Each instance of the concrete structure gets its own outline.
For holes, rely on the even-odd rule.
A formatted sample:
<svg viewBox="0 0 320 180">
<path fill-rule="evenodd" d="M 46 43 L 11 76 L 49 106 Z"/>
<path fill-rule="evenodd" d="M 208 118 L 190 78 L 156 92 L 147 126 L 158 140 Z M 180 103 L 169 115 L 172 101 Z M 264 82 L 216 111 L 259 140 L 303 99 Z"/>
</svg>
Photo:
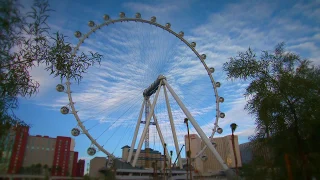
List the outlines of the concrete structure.
<svg viewBox="0 0 320 180">
<path fill-rule="evenodd" d="M 213 142 L 211 143 L 216 143 L 216 148 L 221 157 L 226 163 L 230 168 L 235 168 L 235 161 L 232 144 L 232 139 L 231 135 L 230 135 L 223 137 L 213 138 Z M 219 171 L 223 169 L 222 168 L 220 164 L 213 155 L 207 148 L 204 153 L 208 156 L 208 160 L 204 161 L 203 164 L 203 169 L 202 173 L 210 173 L 214 172 L 214 173 Z M 238 167 L 241 167 L 242 165 L 239 147 L 238 140 L 238 136 L 235 135 L 234 138 L 235 147 L 238 164 Z M 202 143 L 202 147 L 204 147 L 204 143 Z"/>
<path fill-rule="evenodd" d="M 34 136 L 29 136 L 29 128 L 20 126 L 11 131 L 5 139 L 9 144 L 4 153 L 5 157 L 1 159 L 0 163 L 2 168 L 2 173 L 14 174 L 18 173 L 24 169 L 27 169 L 36 165 L 45 166 L 49 169 L 51 169 L 51 175 L 56 176 L 76 176 L 81 174 L 81 173 L 77 174 L 77 172 L 82 172 L 83 176 L 84 165 L 78 167 L 78 152 L 73 152 L 75 143 L 73 139 L 69 137 L 65 137 L 59 136 L 56 138 L 51 138 L 48 136 L 42 136 L 38 135 Z M 82 170 L 77 168 L 83 168 Z M 10 160 L 8 163 L 8 158 Z"/>
<path fill-rule="evenodd" d="M 197 155 L 200 150 L 201 152 L 202 146 L 202 142 L 200 138 L 197 134 L 190 134 L 190 141 L 191 157 L 191 165 L 196 169 L 194 170 L 202 171 L 203 167 L 203 164 L 201 158 L 196 158 Z M 189 142 L 188 137 L 189 136 L 185 135 L 185 145 L 186 157 L 187 155 L 187 151 L 189 151 Z M 189 162 L 189 159 L 185 159 L 188 160 Z"/>
<path fill-rule="evenodd" d="M 191 160 L 191 164 L 195 169 L 200 174 L 205 176 L 215 174 L 216 174 L 223 169 L 222 168 L 220 164 L 209 149 L 207 147 L 201 156 L 197 156 L 198 152 L 202 150 L 205 145 L 201 140 L 197 134 L 191 134 L 190 137 Z M 230 135 L 223 137 L 213 138 L 212 143 L 216 145 L 216 149 L 220 155 L 223 160 L 227 163 L 228 167 L 233 168 L 235 168 L 234 153 L 233 154 L 232 140 L 231 135 Z M 238 141 L 238 138 L 235 134 L 234 138 L 236 154 L 238 162 L 238 167 L 241 167 L 242 165 Z M 187 136 L 185 136 L 186 152 L 189 150 L 189 144 Z M 201 159 L 202 155 L 207 156 L 207 160 L 203 160 Z"/>
<path fill-rule="evenodd" d="M 102 168 L 106 167 L 107 159 L 104 157 L 94 157 L 94 158 L 90 160 L 89 176 L 92 178 L 103 178 L 103 174 L 99 172 Z"/>
</svg>

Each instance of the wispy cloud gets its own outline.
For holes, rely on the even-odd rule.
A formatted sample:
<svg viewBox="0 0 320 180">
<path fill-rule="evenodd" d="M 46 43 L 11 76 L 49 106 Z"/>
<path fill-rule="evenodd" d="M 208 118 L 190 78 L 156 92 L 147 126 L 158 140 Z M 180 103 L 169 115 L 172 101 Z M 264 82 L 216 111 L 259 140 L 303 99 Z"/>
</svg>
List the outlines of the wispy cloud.
<svg viewBox="0 0 320 180">
<path fill-rule="evenodd" d="M 80 50 L 85 52 L 92 51 L 100 52 L 104 57 L 101 66 L 91 67 L 80 85 L 72 84 L 73 97 L 82 120 L 89 120 L 85 123 L 101 123 L 101 125 L 108 125 L 112 124 L 113 130 L 122 127 L 135 125 L 143 98 L 142 93 L 160 74 L 164 74 L 170 84 L 195 117 L 207 135 L 211 134 L 215 117 L 215 99 L 212 86 L 205 70 L 200 62 L 190 49 L 177 39 L 165 31 L 146 24 L 134 23 L 119 23 L 103 28 L 87 39 Z M 297 18 L 291 18 L 293 14 L 307 16 L 310 21 L 318 21 L 319 3 L 315 2 L 308 4 L 291 4 L 289 8 L 283 10 L 277 3 L 258 1 L 260 2 L 244 1 L 240 3 L 229 3 L 218 11 L 210 14 L 207 19 L 201 19 L 194 28 L 186 29 L 189 33 L 184 37 L 189 41 L 197 42 L 196 48 L 200 54 L 205 53 L 207 57 L 206 62 L 208 66 L 216 69 L 214 74 L 215 80 L 222 82 L 222 86 L 219 90 L 219 95 L 225 97 L 225 103 L 221 104 L 221 110 L 226 113 L 226 118 L 220 119 L 219 125 L 225 129 L 223 135 L 230 133 L 229 125 L 233 122 L 237 123 L 239 127 L 237 134 L 242 137 L 247 137 L 253 133 L 254 125 L 254 119 L 243 110 L 246 101 L 243 95 L 248 82 L 226 81 L 226 76 L 222 69 L 222 65 L 232 56 L 251 47 L 258 52 L 262 50 L 272 50 L 276 43 L 283 41 L 287 42 L 289 51 L 302 52 L 302 55 L 319 63 L 320 42 L 319 27 Z M 171 21 L 178 21 L 173 13 L 178 13 L 192 6 L 192 2 L 188 3 L 184 1 L 164 1 L 148 3 L 137 3 L 131 2 L 122 4 L 123 7 L 135 12 L 142 12 L 143 17 L 154 15 L 161 17 L 161 22 L 165 20 Z M 185 116 L 171 96 L 170 99 L 174 118 L 178 131 L 179 143 L 184 143 L 183 137 L 186 132 L 186 127 L 182 120 Z M 161 95 L 155 111 L 162 130 L 169 132 L 171 131 L 163 95 Z M 65 95 L 56 99 L 49 105 L 55 108 L 67 103 L 67 99 Z M 172 137 L 170 133 L 165 133 L 165 138 L 170 139 L 168 143 L 172 145 Z M 152 135 L 155 128 L 151 128 Z M 191 127 L 192 132 L 196 131 Z"/>
</svg>

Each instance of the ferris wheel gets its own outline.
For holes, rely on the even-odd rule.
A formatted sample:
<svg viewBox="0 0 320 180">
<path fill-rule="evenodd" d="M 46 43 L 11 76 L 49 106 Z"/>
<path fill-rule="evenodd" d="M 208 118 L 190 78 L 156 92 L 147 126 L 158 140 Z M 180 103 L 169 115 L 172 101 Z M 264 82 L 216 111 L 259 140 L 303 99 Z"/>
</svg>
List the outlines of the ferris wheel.
<svg viewBox="0 0 320 180">
<path fill-rule="evenodd" d="M 182 168 L 180 150 L 184 143 L 184 137 L 186 130 L 184 119 L 188 119 L 192 125 L 191 132 L 198 134 L 204 143 L 202 149 L 196 156 L 206 161 L 205 149 L 209 149 L 225 170 L 229 169 L 212 144 L 211 138 L 217 133 L 221 134 L 223 130 L 219 125 L 219 118 L 224 118 L 225 114 L 220 109 L 220 103 L 224 103 L 224 98 L 219 96 L 218 89 L 222 83 L 214 81 L 213 74 L 215 69 L 209 65 L 206 54 L 200 54 L 197 50 L 197 45 L 194 37 L 186 37 L 183 31 L 178 32 L 173 31 L 170 23 L 160 24 L 154 16 L 147 20 L 142 18 L 140 13 L 136 13 L 134 17 L 126 17 L 122 11 L 117 19 L 111 19 L 108 14 L 103 16 L 104 22 L 97 24 L 93 21 L 87 22 L 90 29 L 86 34 L 76 31 L 74 35 L 79 41 L 76 46 L 72 48 L 72 57 L 82 52 L 99 51 L 104 57 L 100 64 L 89 69 L 80 84 L 75 83 L 69 79 L 55 87 L 58 92 L 65 92 L 68 96 L 68 103 L 59 110 L 63 114 L 72 114 L 78 124 L 70 131 L 73 136 L 85 135 L 91 142 L 91 146 L 87 149 L 87 153 L 92 156 L 101 151 L 111 159 L 119 155 L 120 146 L 130 145 L 129 157 L 124 160 L 136 166 L 143 144 L 148 148 L 160 151 L 164 148 L 168 156 L 169 148 L 174 149 L 175 155 L 179 161 L 178 167 Z M 209 127 L 210 131 L 204 130 L 204 127 Z"/>
</svg>

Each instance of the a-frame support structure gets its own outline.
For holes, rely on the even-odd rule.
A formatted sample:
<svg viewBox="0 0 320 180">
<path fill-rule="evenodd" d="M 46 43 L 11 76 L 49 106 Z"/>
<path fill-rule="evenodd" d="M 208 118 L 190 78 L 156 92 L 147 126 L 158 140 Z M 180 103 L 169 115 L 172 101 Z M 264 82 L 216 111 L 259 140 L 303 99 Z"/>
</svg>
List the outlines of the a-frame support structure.
<svg viewBox="0 0 320 180">
<path fill-rule="evenodd" d="M 168 90 L 182 110 L 201 138 L 205 144 L 210 150 L 216 158 L 223 168 L 224 170 L 228 170 L 228 167 L 214 147 L 210 141 L 210 140 L 202 130 L 194 118 L 177 95 L 172 88 L 168 83 L 163 75 L 160 75 L 154 83 L 145 90 L 143 94 L 145 98 L 142 104 L 135 130 L 131 146 L 128 157 L 127 162 L 131 162 L 132 166 L 135 167 L 144 141 L 146 137 L 149 128 L 151 117 L 155 121 L 150 124 L 155 124 L 162 144 L 164 148 L 165 148 L 164 144 L 165 144 L 161 130 L 157 120 L 156 113 L 155 115 L 154 110 L 162 85 L 164 92 L 166 101 L 167 109 L 171 127 L 175 145 L 176 153 L 178 156 L 180 148 L 179 147 L 175 129 L 174 121 L 172 115 L 171 109 L 168 96 L 167 91 Z M 133 152 L 137 138 L 138 133 L 144 108 L 147 104 L 149 112 L 146 118 L 145 125 L 134 157 L 132 162 Z M 148 97 L 155 93 L 152 105 Z M 180 169 L 182 169 L 182 162 L 179 154 L 178 160 Z M 166 153 L 168 155 L 169 155 L 168 151 L 169 150 L 165 149 Z"/>
</svg>

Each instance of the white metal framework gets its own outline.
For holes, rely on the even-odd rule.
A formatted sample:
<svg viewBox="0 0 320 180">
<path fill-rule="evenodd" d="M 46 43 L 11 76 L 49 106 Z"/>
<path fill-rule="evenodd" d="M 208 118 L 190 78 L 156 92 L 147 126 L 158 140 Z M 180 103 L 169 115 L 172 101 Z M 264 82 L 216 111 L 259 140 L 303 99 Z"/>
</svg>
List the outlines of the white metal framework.
<svg viewBox="0 0 320 180">
<path fill-rule="evenodd" d="M 172 116 L 171 108 L 169 103 L 167 90 L 169 91 L 192 124 L 206 145 L 198 155 L 199 157 L 203 153 L 205 148 L 209 148 L 225 170 L 228 168 L 219 155 L 207 136 L 204 133 L 196 121 L 166 80 L 165 76 L 158 76 L 159 84 L 156 90 L 152 105 L 148 98 L 143 101 L 137 122 L 129 154 L 128 162 L 130 162 L 133 153 L 132 150 L 134 149 L 144 108 L 148 109 L 144 130 L 143 130 L 132 165 L 135 166 L 143 143 L 147 136 L 151 118 L 153 118 L 161 140 L 161 144 L 165 144 L 163 138 L 161 138 L 162 134 L 158 124 L 156 114 L 154 113 L 154 109 L 161 87 L 163 86 L 164 93 L 166 101 L 167 109 L 175 145 L 176 152 L 178 155 L 179 149 L 175 128 L 174 120 Z M 179 33 L 172 31 L 170 22 L 163 25 L 156 22 L 156 17 L 152 16 L 150 20 L 142 19 L 140 13 L 136 13 L 135 17 L 126 17 L 122 11 L 120 14 L 120 18 L 116 19 L 112 19 L 107 15 L 103 15 L 104 22 L 98 25 L 91 21 L 88 24 L 91 29 L 87 34 L 83 34 L 79 31 L 74 32 L 79 41 L 73 49 L 72 56 L 76 54 L 79 48 L 90 35 L 103 27 L 122 22 L 129 22 L 146 23 L 160 28 L 170 33 L 179 39 L 192 50 L 202 64 L 205 70 L 206 70 L 211 82 L 215 98 L 216 111 L 216 115 L 214 124 L 210 138 L 214 136 L 215 132 L 222 133 L 222 129 L 218 125 L 219 118 L 224 118 L 225 114 L 220 111 L 220 105 L 224 100 L 224 98 L 219 96 L 217 88 L 218 89 L 221 84 L 215 81 L 212 75 L 214 71 L 214 67 L 208 67 L 205 62 L 206 56 L 205 54 L 199 54 L 196 48 L 196 42 L 188 42 L 184 37 L 184 32 L 180 31 Z M 70 79 L 66 80 L 66 90 L 62 84 L 57 85 L 56 89 L 60 92 L 65 92 L 68 94 L 69 104 L 61 108 L 61 114 L 73 114 L 80 129 L 76 128 L 72 129 L 72 134 L 76 136 L 80 135 L 79 130 L 89 138 L 92 144 L 88 149 L 88 154 L 93 156 L 95 152 L 95 147 L 104 153 L 110 158 L 114 158 L 114 155 L 107 150 L 96 141 L 84 126 L 75 108 L 70 85 Z M 178 167 L 182 168 L 181 162 Z M 166 154 L 169 155 L 168 151 Z"/>
<path fill-rule="evenodd" d="M 166 89 L 168 89 L 170 93 L 174 98 L 189 120 L 206 145 L 217 159 L 225 171 L 229 168 L 222 159 L 212 143 L 211 143 L 209 138 L 205 134 L 189 111 L 172 88 L 168 83 L 163 75 L 160 75 L 156 81 L 160 83 L 153 83 L 159 85 L 152 88 L 156 89 L 156 94 L 153 102 L 150 108 L 144 129 L 139 142 L 134 158 L 132 162 L 132 166 L 136 167 L 135 166 L 137 162 L 141 149 L 144 139 L 146 138 L 150 123 L 151 117 L 153 117 L 162 145 L 165 149 L 167 154 L 169 155 L 168 151 L 164 144 L 165 144 L 161 130 L 157 121 L 156 116 L 154 112 L 154 108 L 157 102 L 158 97 L 162 86 L 163 86 L 164 92 L 166 98 L 166 102 L 171 125 L 172 127 L 172 134 L 174 138 L 175 148 L 178 155 L 179 153 L 179 147 L 177 142 L 177 138 L 171 113 L 170 104 L 168 99 L 168 95 Z M 136 126 L 136 130 L 134 136 L 131 147 L 135 147 L 135 142 L 137 137 L 140 124 L 139 121 Z M 134 148 L 130 148 L 129 156 L 128 157 L 127 162 L 131 162 L 133 151 Z M 150 104 L 148 102 L 149 98 L 145 98 L 142 105 L 142 110 L 144 105 L 145 104 Z M 182 170 L 182 163 L 180 155 L 178 156 L 179 162 L 179 166 Z M 140 111 L 139 119 L 141 116 L 143 111 Z"/>
</svg>

